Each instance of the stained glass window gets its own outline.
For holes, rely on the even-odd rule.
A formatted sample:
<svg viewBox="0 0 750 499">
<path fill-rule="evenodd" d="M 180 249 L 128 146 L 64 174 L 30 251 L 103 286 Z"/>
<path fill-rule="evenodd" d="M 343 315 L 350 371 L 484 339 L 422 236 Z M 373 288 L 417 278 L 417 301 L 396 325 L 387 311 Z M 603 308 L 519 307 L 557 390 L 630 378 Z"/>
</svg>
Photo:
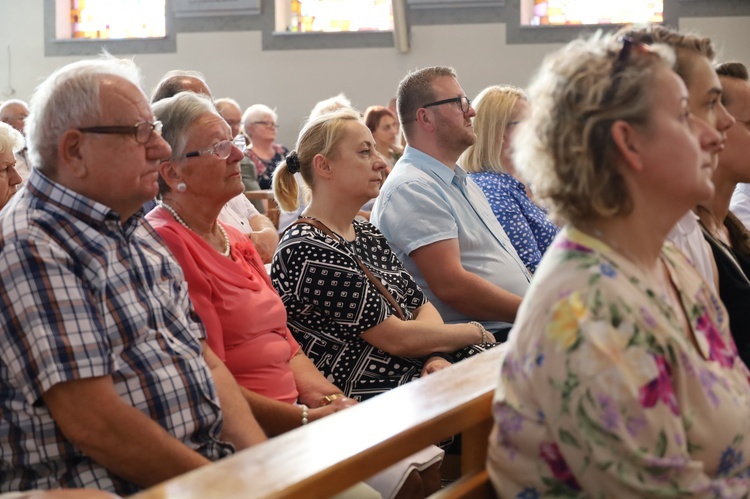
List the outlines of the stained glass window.
<svg viewBox="0 0 750 499">
<path fill-rule="evenodd" d="M 368 31 L 393 31 L 392 0 L 276 0 L 277 9 L 281 8 L 285 15 L 281 16 L 281 24 L 277 15 L 277 30 L 295 32 L 335 32 Z"/>
<path fill-rule="evenodd" d="M 663 0 L 522 0 L 521 9 L 521 24 L 526 26 L 559 25 L 623 24 L 632 23 L 663 22 Z"/>
<path fill-rule="evenodd" d="M 157 38 L 166 36 L 165 17 L 165 0 L 70 0 L 70 29 L 69 33 L 58 31 L 58 38 L 109 39 Z"/>
</svg>

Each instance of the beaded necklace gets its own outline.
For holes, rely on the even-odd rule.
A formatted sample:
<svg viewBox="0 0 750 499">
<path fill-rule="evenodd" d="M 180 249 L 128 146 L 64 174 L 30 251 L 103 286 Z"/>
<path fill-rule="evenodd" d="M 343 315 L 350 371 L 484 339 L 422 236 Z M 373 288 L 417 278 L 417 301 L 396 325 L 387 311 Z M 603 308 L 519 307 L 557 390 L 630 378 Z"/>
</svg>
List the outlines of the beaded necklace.
<svg viewBox="0 0 750 499">
<path fill-rule="evenodd" d="M 157 204 L 167 210 L 173 216 L 176 221 L 189 230 L 195 232 L 181 217 L 174 208 L 162 201 L 158 201 Z M 229 257 L 231 251 L 229 239 L 227 234 L 225 230 L 217 220 L 217 225 L 222 236 L 224 240 L 224 250 L 220 253 L 222 256 Z"/>
</svg>

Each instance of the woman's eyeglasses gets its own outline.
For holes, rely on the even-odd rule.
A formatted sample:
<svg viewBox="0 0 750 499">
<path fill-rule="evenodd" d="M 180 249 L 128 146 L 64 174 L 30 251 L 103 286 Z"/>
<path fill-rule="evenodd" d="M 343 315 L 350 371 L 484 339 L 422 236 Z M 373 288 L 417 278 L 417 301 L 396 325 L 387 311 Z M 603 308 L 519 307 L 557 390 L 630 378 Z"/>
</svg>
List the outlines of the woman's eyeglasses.
<svg viewBox="0 0 750 499">
<path fill-rule="evenodd" d="M 629 36 L 623 36 L 622 39 L 623 44 L 613 65 L 610 77 L 611 82 L 610 86 L 604 94 L 601 103 L 602 106 L 610 104 L 618 91 L 623 72 L 633 51 L 642 54 L 650 54 L 655 52 L 647 43 L 636 40 Z"/>
<path fill-rule="evenodd" d="M 233 142 L 229 140 L 224 140 L 208 148 L 200 150 L 189 152 L 184 155 L 185 158 L 197 157 L 199 156 L 213 154 L 222 160 L 226 160 L 230 155 L 232 151 Z"/>
<path fill-rule="evenodd" d="M 270 129 L 274 129 L 274 130 L 279 128 L 279 125 L 273 122 L 269 121 L 254 121 L 256 122 L 252 122 L 252 124 L 257 125 L 262 125 Z"/>
<path fill-rule="evenodd" d="M 133 135 L 139 144 L 145 144 L 149 142 L 152 132 L 160 136 L 162 132 L 162 123 L 159 121 L 150 122 L 144 121 L 131 126 L 98 126 L 78 128 L 78 131 L 86 133 L 105 134 L 114 134 Z"/>
</svg>

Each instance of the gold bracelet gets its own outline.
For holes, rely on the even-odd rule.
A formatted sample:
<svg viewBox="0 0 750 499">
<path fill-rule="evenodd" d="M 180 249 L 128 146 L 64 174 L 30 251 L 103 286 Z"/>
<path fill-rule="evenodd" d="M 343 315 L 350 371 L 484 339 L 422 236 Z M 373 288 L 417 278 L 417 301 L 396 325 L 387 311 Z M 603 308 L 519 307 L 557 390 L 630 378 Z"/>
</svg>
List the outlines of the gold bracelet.
<svg viewBox="0 0 750 499">
<path fill-rule="evenodd" d="M 342 393 L 337 393 L 325 396 L 324 396 L 321 402 L 321 407 L 327 406 L 328 405 L 332 403 L 336 399 L 345 397 L 346 396 Z"/>
<path fill-rule="evenodd" d="M 468 323 L 474 326 L 479 330 L 481 334 L 481 338 L 480 343 L 483 344 L 488 342 L 487 339 L 488 333 L 484 326 L 479 322 L 475 321 L 472 321 Z"/>
</svg>

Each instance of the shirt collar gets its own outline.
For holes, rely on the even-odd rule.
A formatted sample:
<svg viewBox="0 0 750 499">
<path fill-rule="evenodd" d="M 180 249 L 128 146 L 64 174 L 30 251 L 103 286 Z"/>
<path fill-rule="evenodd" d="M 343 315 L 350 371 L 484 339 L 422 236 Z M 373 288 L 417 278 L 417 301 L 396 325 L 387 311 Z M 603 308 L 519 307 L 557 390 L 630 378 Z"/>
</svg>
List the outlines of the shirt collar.
<svg viewBox="0 0 750 499">
<path fill-rule="evenodd" d="M 37 200 L 31 202 L 31 208 L 37 208 L 45 204 L 52 205 L 78 219 L 94 227 L 103 225 L 110 229 L 122 230 L 126 235 L 130 235 L 138 225 L 143 216 L 142 208 L 122 224 L 120 215 L 110 208 L 60 184 L 52 180 L 35 168 L 33 168 L 27 181 L 26 193 Z"/>
<path fill-rule="evenodd" d="M 455 180 L 460 186 L 465 186 L 467 179 L 467 172 L 456 164 L 453 170 L 431 156 L 413 147 L 406 145 L 402 159 L 427 173 L 431 173 L 436 176 L 446 184 L 451 184 Z"/>
</svg>

